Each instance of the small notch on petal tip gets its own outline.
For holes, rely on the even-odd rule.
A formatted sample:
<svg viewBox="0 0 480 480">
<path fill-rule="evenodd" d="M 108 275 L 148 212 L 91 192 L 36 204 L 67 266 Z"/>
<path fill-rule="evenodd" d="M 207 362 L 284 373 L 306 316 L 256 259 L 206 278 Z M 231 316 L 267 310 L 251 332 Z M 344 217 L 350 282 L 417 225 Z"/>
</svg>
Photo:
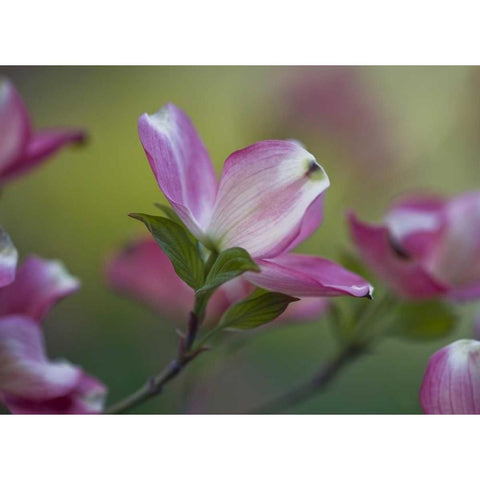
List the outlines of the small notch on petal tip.
<svg viewBox="0 0 480 480">
<path fill-rule="evenodd" d="M 306 173 L 306 175 L 310 177 L 314 175 L 318 172 L 322 172 L 323 174 L 323 170 L 321 166 L 314 160 L 310 160 L 309 162 L 308 169 Z"/>
<path fill-rule="evenodd" d="M 315 181 L 326 182 L 328 187 L 329 181 L 328 176 L 322 166 L 318 164 L 316 160 L 313 158 L 308 160 L 308 165 L 307 170 L 305 175 L 311 180 Z"/>
<path fill-rule="evenodd" d="M 370 300 L 374 300 L 373 294 L 374 288 L 373 286 L 370 286 L 369 291 L 365 296 L 365 298 L 369 299 Z"/>
</svg>

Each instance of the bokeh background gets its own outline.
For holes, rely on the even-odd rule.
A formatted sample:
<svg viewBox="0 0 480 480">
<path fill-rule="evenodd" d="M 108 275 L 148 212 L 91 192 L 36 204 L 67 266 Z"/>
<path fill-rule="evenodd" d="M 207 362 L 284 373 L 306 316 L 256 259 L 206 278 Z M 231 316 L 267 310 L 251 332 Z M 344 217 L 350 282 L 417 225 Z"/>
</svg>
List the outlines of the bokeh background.
<svg viewBox="0 0 480 480">
<path fill-rule="evenodd" d="M 91 139 L 84 147 L 66 149 L 39 169 L 7 186 L 0 200 L 0 221 L 13 239 L 22 257 L 33 252 L 47 258 L 59 258 L 82 282 L 82 291 L 58 304 L 45 323 L 49 357 L 65 357 L 102 379 L 109 387 L 109 403 L 126 395 L 166 364 L 176 352 L 177 340 L 173 323 L 129 299 L 113 294 L 104 284 L 103 265 L 109 253 L 144 231 L 139 223 L 127 217 L 128 212 L 156 213 L 152 203 L 163 200 L 137 137 L 136 122 L 141 113 L 154 111 L 167 102 L 175 102 L 192 117 L 220 173 L 224 159 L 234 150 L 266 138 L 298 138 L 328 171 L 332 183 L 326 197 L 326 218 L 320 229 L 297 250 L 338 260 L 349 244 L 344 213 L 354 208 L 363 219 L 378 220 L 391 199 L 405 191 L 426 190 L 448 195 L 478 187 L 480 180 L 480 70 L 467 67 L 329 67 L 0 67 L 0 74 L 11 78 L 25 100 L 37 126 L 82 126 L 88 130 Z M 159 397 L 136 409 L 136 413 L 181 413 L 188 412 L 233 413 L 248 410 L 310 376 L 332 353 L 335 345 L 325 320 L 260 330 L 241 345 L 217 348 L 200 358 Z M 470 337 L 474 306 L 469 307 L 449 337 L 427 342 L 388 338 L 375 351 L 345 369 L 327 391 L 288 411 L 299 413 L 420 413 L 418 391 L 429 355 L 456 337 Z"/>
</svg>

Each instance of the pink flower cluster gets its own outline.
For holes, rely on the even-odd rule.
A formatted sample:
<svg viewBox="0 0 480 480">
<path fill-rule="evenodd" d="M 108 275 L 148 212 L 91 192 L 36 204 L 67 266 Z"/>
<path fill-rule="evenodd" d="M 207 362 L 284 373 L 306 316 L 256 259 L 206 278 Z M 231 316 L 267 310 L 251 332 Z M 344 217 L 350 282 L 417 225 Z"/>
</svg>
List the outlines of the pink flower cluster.
<svg viewBox="0 0 480 480">
<path fill-rule="evenodd" d="M 417 300 L 438 297 L 447 297 L 453 300 L 472 300 L 480 297 L 480 192 L 468 192 L 451 199 L 429 196 L 412 196 L 395 203 L 386 215 L 382 225 L 374 225 L 359 221 L 352 213 L 349 218 L 352 237 L 364 261 L 399 295 L 407 299 Z"/>
<path fill-rule="evenodd" d="M 12 413 L 29 414 L 43 414 L 52 413 L 79 414 L 98 413 L 102 411 L 106 388 L 101 382 L 85 373 L 81 368 L 63 360 L 53 361 L 47 359 L 41 325 L 46 315 L 53 305 L 79 288 L 79 281 L 68 273 L 59 261 L 46 260 L 30 255 L 17 270 L 18 254 L 8 234 L 0 227 L 0 399 Z M 64 145 L 83 141 L 85 136 L 82 130 L 56 129 L 33 131 L 31 123 L 23 101 L 11 83 L 5 80 L 0 83 L 0 186 L 25 173 L 47 159 Z"/>
<path fill-rule="evenodd" d="M 220 286 L 209 301 L 204 325 L 214 327 L 228 308 L 249 295 L 257 287 L 297 297 L 302 301 L 291 304 L 276 323 L 317 318 L 328 309 L 328 298 L 338 296 L 371 297 L 373 288 L 364 278 L 327 259 L 292 251 L 319 227 L 323 219 L 323 205 L 329 178 L 314 156 L 294 140 L 272 140 L 260 141 L 232 153 L 225 161 L 221 176 L 218 180 L 210 157 L 191 120 L 176 105 L 168 104 L 152 115 L 144 114 L 138 120 L 139 136 L 157 183 L 172 208 L 192 235 L 208 250 L 218 253 L 233 247 L 243 247 L 259 267 L 259 272 L 248 272 Z M 351 235 L 362 259 L 401 300 L 420 301 L 437 298 L 450 302 L 480 299 L 480 192 L 474 191 L 448 199 L 430 195 L 409 196 L 393 204 L 380 224 L 362 222 L 352 212 L 348 217 Z M 61 263 L 30 256 L 17 268 L 18 254 L 7 233 L 0 226 L 0 399 L 12 413 L 101 413 L 107 387 L 78 367 L 64 360 L 52 361 L 46 355 L 41 325 L 49 310 L 60 300 L 78 289 L 79 281 L 68 273 Z M 175 321 L 185 321 L 194 302 L 195 292 L 177 276 L 169 259 L 151 238 L 141 238 L 110 257 L 106 269 L 107 282 L 117 291 L 141 301 Z M 83 142 L 84 131 L 65 129 L 34 130 L 22 99 L 9 80 L 0 82 L 0 186 L 31 170 L 67 144 Z M 435 353 L 429 361 L 420 392 L 421 405 L 426 413 L 480 413 L 480 340 L 458 340 Z M 354 145 L 360 145 L 370 131 L 381 131 L 380 124 L 355 93 L 351 79 L 343 74 L 336 81 L 323 83 L 321 88 L 302 89 L 294 104 L 296 108 L 314 118 L 320 105 L 327 111 L 336 130 L 347 130 L 355 139 Z M 356 122 L 335 102 L 331 102 L 332 95 L 341 97 L 349 109 L 368 121 Z M 380 156 L 384 156 L 385 148 L 381 145 Z M 303 97 L 306 90 L 314 97 Z"/>
<path fill-rule="evenodd" d="M 400 296 L 408 300 L 423 300 L 438 297 L 451 301 L 476 300 L 480 298 L 480 192 L 476 191 L 462 194 L 450 199 L 431 196 L 413 196 L 403 199 L 392 206 L 385 216 L 383 224 L 375 225 L 361 222 L 352 213 L 349 218 L 352 236 L 363 260 Z M 443 414 L 480 414 L 480 342 L 476 340 L 458 340 L 435 353 L 429 361 L 420 392 L 421 405 L 426 413 Z"/>
<path fill-rule="evenodd" d="M 12 413 L 99 413 L 102 409 L 106 391 L 105 386 L 96 379 L 84 373 L 82 369 L 63 360 L 51 361 L 46 357 L 41 325 L 50 308 L 61 299 L 79 289 L 79 281 L 68 273 L 59 261 L 49 261 L 33 256 L 28 257 L 18 269 L 16 269 L 17 253 L 7 234 L 2 229 L 0 239 L 0 399 Z"/>
</svg>

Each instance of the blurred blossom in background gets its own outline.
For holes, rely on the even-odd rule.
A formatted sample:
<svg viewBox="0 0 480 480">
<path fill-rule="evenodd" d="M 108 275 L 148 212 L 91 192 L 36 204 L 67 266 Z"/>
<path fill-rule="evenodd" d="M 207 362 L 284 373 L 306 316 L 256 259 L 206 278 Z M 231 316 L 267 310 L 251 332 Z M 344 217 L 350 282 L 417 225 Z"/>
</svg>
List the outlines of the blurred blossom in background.
<svg viewBox="0 0 480 480">
<path fill-rule="evenodd" d="M 109 402 L 116 401 L 140 385 L 143 379 L 160 369 L 177 351 L 174 312 L 156 310 L 112 291 L 105 280 L 105 261 L 124 246 L 125 239 L 137 240 L 145 228 L 126 216 L 133 211 L 155 212 L 154 202 L 164 203 L 137 136 L 137 118 L 144 112 L 152 112 L 171 101 L 190 114 L 219 172 L 225 158 L 234 150 L 266 138 L 294 138 L 303 144 L 326 170 L 332 184 L 325 196 L 325 219 L 321 227 L 296 251 L 341 260 L 341 254 L 352 247 L 346 227 L 345 211 L 353 208 L 360 218 L 371 221 L 381 218 L 388 205 L 404 192 L 431 192 L 445 197 L 479 188 L 480 70 L 471 68 L 343 67 L 44 67 L 36 68 L 0 67 L 0 72 L 18 88 L 36 127 L 51 128 L 63 125 L 77 125 L 89 132 L 89 142 L 81 149 L 66 149 L 56 153 L 56 159 L 9 184 L 1 193 L 0 222 L 12 238 L 22 261 L 32 252 L 46 258 L 59 258 L 82 283 L 82 290 L 55 307 L 44 324 L 49 357 L 70 359 L 109 386 Z M 264 329 L 239 348 L 227 344 L 200 358 L 164 394 L 139 408 L 137 412 L 179 412 L 186 411 L 228 412 L 255 405 L 313 373 L 334 350 L 334 341 L 325 321 L 295 322 Z M 459 338 L 471 338 L 475 305 L 464 307 L 467 311 L 450 337 L 423 343 L 390 338 L 371 355 L 365 356 L 342 372 L 327 392 L 297 406 L 293 411 L 304 413 L 421 413 L 418 392 L 428 360 L 435 351 Z M 331 300 L 348 306 L 354 299 Z M 197 392 L 189 404 L 187 392 Z M 378 286 L 378 280 L 366 277 Z"/>
<path fill-rule="evenodd" d="M 349 169 L 353 175 L 358 176 L 364 181 L 377 181 L 396 165 L 398 151 L 395 150 L 395 134 L 391 112 L 381 97 L 375 93 L 373 85 L 369 85 L 357 69 L 346 67 L 334 67 L 329 69 L 311 68 L 300 69 L 287 82 L 283 92 L 284 100 L 284 114 L 279 120 L 279 130 L 285 135 L 299 135 L 312 142 L 312 146 L 324 144 L 328 145 L 337 152 L 335 162 L 339 162 Z"/>
</svg>

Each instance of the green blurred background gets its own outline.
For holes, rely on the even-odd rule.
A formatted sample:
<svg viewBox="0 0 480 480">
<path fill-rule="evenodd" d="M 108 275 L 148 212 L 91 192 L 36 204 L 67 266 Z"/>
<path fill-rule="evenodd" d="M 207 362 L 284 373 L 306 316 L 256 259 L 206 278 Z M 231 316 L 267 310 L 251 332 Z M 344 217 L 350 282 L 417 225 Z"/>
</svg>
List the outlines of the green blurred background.
<svg viewBox="0 0 480 480">
<path fill-rule="evenodd" d="M 24 97 L 36 126 L 83 126 L 91 137 L 86 147 L 65 149 L 50 162 L 6 187 L 0 203 L 1 223 L 11 235 L 22 257 L 33 252 L 47 258 L 61 258 L 71 272 L 82 280 L 82 291 L 58 304 L 46 321 L 47 344 L 50 358 L 65 357 L 102 379 L 110 388 L 109 403 L 122 398 L 168 362 L 176 351 L 176 334 L 172 323 L 141 305 L 108 291 L 102 276 L 105 257 L 144 229 L 126 214 L 131 211 L 155 213 L 154 202 L 163 201 L 140 144 L 135 124 L 140 113 L 154 111 L 167 102 L 173 102 L 190 114 L 219 171 L 227 154 L 252 142 L 274 136 L 294 137 L 303 142 L 325 167 L 332 182 L 327 194 L 325 221 L 319 230 L 298 250 L 337 259 L 349 242 L 343 213 L 353 207 L 363 219 L 378 220 L 393 196 L 412 189 L 426 189 L 450 195 L 479 185 L 480 74 L 473 68 L 443 67 L 353 67 L 356 92 L 374 112 L 388 142 L 390 154 L 359 164 L 363 146 L 357 139 L 352 149 L 347 133 L 325 128 L 329 118 L 307 123 L 287 109 L 290 88 L 305 77 L 324 79 L 331 75 L 352 75 L 349 69 L 281 67 L 0 67 L 0 73 L 10 78 Z M 221 413 L 245 411 L 311 375 L 331 354 L 335 345 L 324 321 L 267 329 L 249 337 L 248 344 L 234 354 L 221 347 L 199 358 L 184 376 L 170 385 L 162 395 L 134 411 L 141 413 L 179 413 L 190 411 Z M 418 390 L 429 355 L 458 336 L 471 336 L 471 307 L 450 337 L 428 342 L 387 339 L 374 352 L 345 369 L 327 391 L 289 411 L 300 413 L 419 413 Z M 373 134 L 364 148 L 376 141 Z"/>
</svg>

